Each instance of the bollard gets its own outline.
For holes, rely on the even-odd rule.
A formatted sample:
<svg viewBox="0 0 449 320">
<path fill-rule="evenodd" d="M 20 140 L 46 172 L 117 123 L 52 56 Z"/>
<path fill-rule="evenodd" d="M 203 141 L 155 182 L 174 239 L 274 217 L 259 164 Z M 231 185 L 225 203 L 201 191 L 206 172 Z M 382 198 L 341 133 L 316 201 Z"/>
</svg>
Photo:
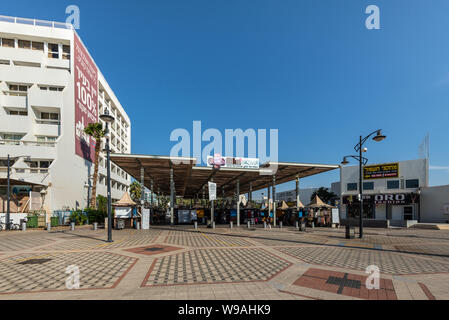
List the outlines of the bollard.
<svg viewBox="0 0 449 320">
<path fill-rule="evenodd" d="M 298 229 L 299 229 L 299 224 L 297 220 L 295 223 L 295 228 Z"/>
<path fill-rule="evenodd" d="M 306 223 L 305 222 L 301 222 L 300 232 L 301 231 L 306 231 Z"/>
<path fill-rule="evenodd" d="M 198 226 L 197 221 L 194 221 L 194 227 L 196 231 L 198 228 Z"/>
<path fill-rule="evenodd" d="M 47 231 L 51 231 L 51 222 L 48 222 L 47 225 Z"/>
<path fill-rule="evenodd" d="M 265 221 L 264 222 L 264 229 L 268 228 L 267 227 L 267 225 Z"/>
<path fill-rule="evenodd" d="M 212 228 L 215 229 L 215 222 L 216 221 L 212 222 Z"/>
<path fill-rule="evenodd" d="M 22 222 L 22 231 L 26 231 L 26 222 Z"/>
<path fill-rule="evenodd" d="M 232 230 L 233 226 L 233 221 L 231 221 L 230 223 L 230 227 Z"/>
<path fill-rule="evenodd" d="M 283 222 L 281 221 L 280 221 L 279 226 L 282 230 L 283 224 Z"/>
<path fill-rule="evenodd" d="M 354 226 L 346 225 L 345 236 L 346 239 L 351 239 L 355 238 L 355 230 Z"/>
<path fill-rule="evenodd" d="M 311 224 L 311 228 L 314 229 L 315 227 L 314 221 L 312 221 Z"/>
<path fill-rule="evenodd" d="M 75 229 L 75 223 L 73 222 L 71 222 L 71 229 L 69 230 L 74 231 Z"/>
<path fill-rule="evenodd" d="M 93 230 L 97 230 L 98 226 L 98 224 L 99 223 L 95 222 L 93 224 Z"/>
<path fill-rule="evenodd" d="M 249 220 L 247 223 L 248 229 L 251 227 L 251 224 Z"/>
<path fill-rule="evenodd" d="M 140 230 L 140 222 L 138 221 L 136 221 L 136 230 Z"/>
</svg>

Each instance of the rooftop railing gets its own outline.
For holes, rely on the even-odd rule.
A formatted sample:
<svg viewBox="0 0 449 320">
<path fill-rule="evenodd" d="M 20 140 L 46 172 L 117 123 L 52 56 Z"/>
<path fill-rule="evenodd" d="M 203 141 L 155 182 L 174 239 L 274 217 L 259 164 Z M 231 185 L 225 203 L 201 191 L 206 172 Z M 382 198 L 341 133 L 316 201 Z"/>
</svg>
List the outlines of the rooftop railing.
<svg viewBox="0 0 449 320">
<path fill-rule="evenodd" d="M 0 15 L 0 22 L 5 22 L 30 25 L 46 27 L 63 29 L 74 30 L 74 28 L 71 24 L 67 23 L 58 22 L 42 20 L 16 17 L 6 16 Z"/>
</svg>

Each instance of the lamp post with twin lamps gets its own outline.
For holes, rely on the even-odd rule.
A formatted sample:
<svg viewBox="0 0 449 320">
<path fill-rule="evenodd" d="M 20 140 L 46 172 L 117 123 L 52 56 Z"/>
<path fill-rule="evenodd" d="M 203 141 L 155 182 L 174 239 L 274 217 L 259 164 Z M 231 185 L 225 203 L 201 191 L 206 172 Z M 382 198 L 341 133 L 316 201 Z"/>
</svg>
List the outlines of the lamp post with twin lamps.
<svg viewBox="0 0 449 320">
<path fill-rule="evenodd" d="M 351 157 L 359 161 L 359 202 L 360 206 L 359 215 L 359 238 L 363 238 L 363 182 L 362 184 L 363 176 L 363 167 L 368 161 L 368 159 L 362 156 L 362 152 L 366 152 L 367 150 L 366 148 L 362 148 L 364 143 L 372 136 L 376 134 L 373 138 L 374 141 L 379 142 L 385 139 L 387 137 L 381 133 L 381 129 L 379 129 L 366 136 L 365 138 L 360 137 L 359 143 L 353 149 L 360 154 L 357 156 L 349 155 L 351 156 L 345 156 L 341 164 L 345 165 L 349 163 L 347 158 Z"/>
<path fill-rule="evenodd" d="M 112 218 L 111 195 L 111 188 L 110 165 L 110 157 L 109 134 L 109 129 L 108 125 L 116 119 L 106 111 L 105 114 L 100 115 L 100 119 L 104 121 L 106 125 L 105 132 L 105 136 L 106 140 L 105 149 L 107 157 L 107 197 L 108 205 L 107 203 L 108 223 L 108 238 L 107 242 L 113 242 L 112 237 Z"/>
</svg>

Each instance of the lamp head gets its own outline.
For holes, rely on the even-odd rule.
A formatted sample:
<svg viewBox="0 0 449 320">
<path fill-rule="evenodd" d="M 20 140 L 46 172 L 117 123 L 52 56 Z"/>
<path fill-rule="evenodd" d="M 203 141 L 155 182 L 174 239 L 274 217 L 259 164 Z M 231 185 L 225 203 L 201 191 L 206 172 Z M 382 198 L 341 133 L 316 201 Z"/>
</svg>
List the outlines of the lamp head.
<svg viewBox="0 0 449 320">
<path fill-rule="evenodd" d="M 386 136 L 382 134 L 381 130 L 378 130 L 376 136 L 374 137 L 373 138 L 374 141 L 379 142 L 385 139 L 386 137 Z"/>
<path fill-rule="evenodd" d="M 115 118 L 112 115 L 111 116 L 107 110 L 106 111 L 105 113 L 100 115 L 100 119 L 107 123 L 111 123 L 114 122 Z"/>
<path fill-rule="evenodd" d="M 343 161 L 341 163 L 342 165 L 346 165 L 349 164 L 349 160 L 348 162 L 347 157 L 344 157 Z"/>
</svg>

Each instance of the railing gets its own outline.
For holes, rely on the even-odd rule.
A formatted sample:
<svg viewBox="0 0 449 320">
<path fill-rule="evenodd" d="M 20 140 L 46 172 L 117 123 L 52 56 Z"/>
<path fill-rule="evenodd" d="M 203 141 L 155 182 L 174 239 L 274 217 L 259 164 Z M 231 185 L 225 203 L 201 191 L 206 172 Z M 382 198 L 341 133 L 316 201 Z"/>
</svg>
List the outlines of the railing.
<svg viewBox="0 0 449 320">
<path fill-rule="evenodd" d="M 60 125 L 58 124 L 60 124 L 60 120 L 44 119 L 37 119 L 36 117 L 36 123 L 41 124 Z"/>
<path fill-rule="evenodd" d="M 0 139 L 0 145 L 14 145 L 33 146 L 37 146 L 54 147 L 56 146 L 56 142 L 44 142 L 32 141 L 16 140 Z"/>
<path fill-rule="evenodd" d="M 4 95 L 11 96 L 22 96 L 26 97 L 27 96 L 27 92 L 25 91 L 14 91 L 4 90 L 3 93 Z"/>
<path fill-rule="evenodd" d="M 11 172 L 20 173 L 37 173 L 44 174 L 48 173 L 49 168 L 33 168 L 27 167 L 25 168 L 11 168 Z M 0 166 L 0 172 L 7 172 L 7 167 L 2 166 L 1 168 Z"/>
<path fill-rule="evenodd" d="M 54 28 L 65 29 L 74 30 L 74 28 L 71 24 L 51 21 L 32 19 L 15 17 L 7 16 L 0 15 L 0 22 L 5 22 L 23 24 L 36 26 L 40 26 Z"/>
</svg>

